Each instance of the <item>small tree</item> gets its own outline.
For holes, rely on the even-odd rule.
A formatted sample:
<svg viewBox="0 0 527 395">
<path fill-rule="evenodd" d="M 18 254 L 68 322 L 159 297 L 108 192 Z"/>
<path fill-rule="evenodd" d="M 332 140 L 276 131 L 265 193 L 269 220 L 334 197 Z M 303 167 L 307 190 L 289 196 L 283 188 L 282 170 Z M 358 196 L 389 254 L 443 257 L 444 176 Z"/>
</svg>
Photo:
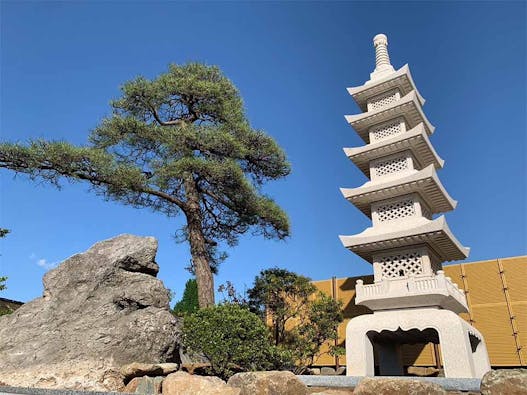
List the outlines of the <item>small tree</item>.
<svg viewBox="0 0 527 395">
<path fill-rule="evenodd" d="M 225 304 L 201 309 L 195 313 L 185 317 L 182 332 L 182 341 L 185 348 L 192 354 L 202 355 L 207 358 L 211 366 L 211 373 L 226 380 L 237 371 L 248 371 L 263 370 L 268 367 L 268 360 L 273 357 L 269 340 L 267 328 L 257 315 L 250 312 L 247 308 L 234 304 Z"/>
<path fill-rule="evenodd" d="M 305 314 L 299 316 L 297 321 L 289 333 L 289 336 L 285 343 L 292 351 L 292 356 L 296 363 L 296 373 L 301 374 L 305 369 L 313 364 L 317 358 L 322 355 L 321 349 L 324 343 L 328 343 L 328 349 L 326 352 L 333 356 L 344 355 L 344 348 L 334 345 L 338 338 L 338 326 L 343 321 L 342 306 L 342 302 L 333 300 L 332 298 L 318 291 L 315 299 L 309 302 Z"/>
<path fill-rule="evenodd" d="M 220 302 L 231 304 L 236 304 L 244 307 L 248 307 L 248 302 L 245 294 L 239 293 L 234 286 L 231 281 L 226 281 L 226 284 L 221 284 L 218 288 L 218 292 L 222 293 L 223 300 Z"/>
<path fill-rule="evenodd" d="M 309 296 L 317 290 L 308 278 L 297 274 L 284 269 L 273 268 L 262 271 L 255 279 L 253 287 L 248 290 L 249 304 L 252 311 L 258 314 L 265 320 L 270 319 L 273 332 L 273 340 L 276 345 L 284 343 L 286 334 L 286 324 L 293 319 L 299 316 L 302 311 L 306 308 Z"/>
<path fill-rule="evenodd" d="M 338 338 L 338 325 L 343 321 L 342 308 L 342 302 L 334 300 L 320 292 L 315 287 L 308 278 L 283 269 L 273 268 L 261 272 L 255 279 L 254 285 L 248 292 L 250 308 L 270 324 L 274 345 L 281 349 L 289 352 L 296 364 L 295 373 L 300 374 L 321 355 L 321 348 L 324 343 Z M 332 356 L 342 354 L 343 350 L 333 344 L 329 344 L 328 351 Z"/>
<path fill-rule="evenodd" d="M 139 77 L 122 85 L 122 97 L 112 102 L 113 113 L 91 132 L 89 146 L 77 147 L 65 142 L 33 141 L 26 145 L 7 143 L 0 144 L 0 167 L 27 174 L 32 179 L 41 179 L 57 186 L 62 177 L 90 183 L 95 192 L 109 199 L 140 208 L 147 208 L 171 217 L 183 213 L 187 224 L 177 232 L 178 240 L 189 242 L 191 255 L 190 269 L 196 276 L 200 307 L 214 305 L 214 289 L 213 274 L 226 255 L 217 251 L 219 241 L 234 247 L 239 236 L 250 230 L 267 238 L 285 239 L 289 233 L 288 217 L 273 200 L 261 193 L 260 188 L 265 181 L 282 178 L 289 174 L 290 168 L 284 153 L 274 140 L 263 132 L 250 127 L 238 90 L 221 72 L 218 68 L 195 63 L 183 65 L 171 65 L 169 71 L 152 80 Z"/>
<path fill-rule="evenodd" d="M 175 304 L 173 311 L 174 314 L 178 315 L 182 315 L 196 312 L 199 308 L 197 283 L 195 279 L 190 279 L 186 282 L 184 291 L 181 300 Z"/>
</svg>

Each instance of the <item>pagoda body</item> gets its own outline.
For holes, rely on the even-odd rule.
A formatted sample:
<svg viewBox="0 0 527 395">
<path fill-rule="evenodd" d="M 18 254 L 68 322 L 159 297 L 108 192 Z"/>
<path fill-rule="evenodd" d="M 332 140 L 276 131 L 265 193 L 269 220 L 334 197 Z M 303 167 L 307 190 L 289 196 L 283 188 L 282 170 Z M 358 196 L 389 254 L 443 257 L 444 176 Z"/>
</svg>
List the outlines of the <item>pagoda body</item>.
<svg viewBox="0 0 527 395">
<path fill-rule="evenodd" d="M 469 249 L 461 245 L 451 232 L 443 215 L 435 218 L 436 214 L 453 210 L 456 205 L 439 180 L 436 171 L 442 168 L 444 162 L 435 151 L 429 139 L 435 129 L 421 109 L 425 101 L 417 90 L 407 64 L 396 71 L 389 61 L 386 35 L 380 34 L 374 38 L 376 57 L 376 68 L 365 85 L 347 89 L 363 113 L 346 116 L 348 122 L 365 142 L 364 146 L 344 149 L 347 156 L 370 179 L 364 185 L 353 189 L 341 189 L 343 196 L 372 220 L 372 226 L 361 233 L 351 236 L 339 236 L 344 246 L 373 265 L 374 284 L 365 284 L 359 279 L 356 285 L 356 304 L 368 307 L 374 313 L 355 317 L 348 324 L 346 334 L 347 375 L 374 376 L 374 347 L 378 351 L 380 375 L 403 375 L 400 349 L 402 344 L 429 343 L 441 344 L 442 358 L 446 377 L 481 378 L 490 368 L 484 339 L 476 329 L 459 317 L 457 313 L 467 312 L 468 308 L 464 292 L 442 272 L 442 262 L 465 259 L 468 255 Z"/>
</svg>

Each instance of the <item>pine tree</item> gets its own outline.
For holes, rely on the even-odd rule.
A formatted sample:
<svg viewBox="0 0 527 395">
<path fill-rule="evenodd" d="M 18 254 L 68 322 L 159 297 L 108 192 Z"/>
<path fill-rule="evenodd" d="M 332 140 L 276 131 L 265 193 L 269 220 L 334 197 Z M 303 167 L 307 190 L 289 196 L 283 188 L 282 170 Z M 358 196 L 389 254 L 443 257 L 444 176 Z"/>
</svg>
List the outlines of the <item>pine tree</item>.
<svg viewBox="0 0 527 395">
<path fill-rule="evenodd" d="M 175 304 L 173 311 L 175 315 L 181 315 L 187 313 L 194 313 L 199 309 L 198 292 L 197 284 L 196 279 L 190 279 L 186 282 L 184 291 L 181 300 Z"/>
<path fill-rule="evenodd" d="M 216 67 L 193 63 L 184 65 L 171 65 L 168 71 L 152 80 L 139 77 L 123 85 L 121 98 L 112 102 L 113 114 L 92 131 L 87 146 L 75 146 L 68 143 L 38 140 L 24 144 L 0 143 L 0 166 L 58 186 L 61 178 L 89 182 L 94 191 L 105 198 L 136 207 L 148 208 L 172 217 L 182 213 L 187 223 L 178 233 L 181 239 L 189 243 L 192 257 L 190 267 L 197 280 L 200 307 L 214 305 L 213 273 L 225 255 L 218 252 L 218 242 L 234 247 L 240 235 L 250 230 L 267 238 L 285 239 L 289 233 L 288 217 L 273 200 L 259 192 L 263 182 L 284 177 L 291 171 L 283 151 L 273 139 L 260 130 L 253 129 L 247 119 L 241 98 L 235 86 Z"/>
</svg>

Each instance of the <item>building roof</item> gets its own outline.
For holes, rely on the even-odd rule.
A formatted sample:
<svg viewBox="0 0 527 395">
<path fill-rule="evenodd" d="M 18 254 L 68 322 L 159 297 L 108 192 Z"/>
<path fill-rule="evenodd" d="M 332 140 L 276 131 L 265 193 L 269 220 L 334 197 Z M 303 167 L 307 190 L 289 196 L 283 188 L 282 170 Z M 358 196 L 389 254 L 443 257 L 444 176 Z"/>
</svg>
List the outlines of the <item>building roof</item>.
<svg viewBox="0 0 527 395">
<path fill-rule="evenodd" d="M 383 251 L 395 248 L 426 244 L 430 248 L 444 261 L 462 260 L 468 256 L 470 249 L 461 245 L 449 229 L 444 215 L 434 220 L 428 220 L 424 218 L 408 223 L 408 227 L 402 228 L 395 228 L 371 227 L 359 234 L 351 236 L 339 236 L 344 246 L 364 259 L 372 263 L 373 255 Z"/>
<path fill-rule="evenodd" d="M 407 172 L 407 175 L 394 178 L 385 177 L 373 181 L 369 181 L 360 187 L 356 188 L 341 188 L 341 192 L 345 198 L 353 204 L 366 215 L 371 218 L 371 203 L 403 195 L 414 193 L 418 193 L 429 206 L 433 214 L 450 211 L 456 207 L 457 203 L 448 193 L 441 183 L 434 168 L 434 165 L 430 165 L 423 169 L 418 171 Z"/>
<path fill-rule="evenodd" d="M 13 300 L 5 298 L 0 297 L 0 302 L 10 303 L 13 304 L 18 305 L 20 306 L 24 304 L 23 302 Z"/>
<path fill-rule="evenodd" d="M 412 78 L 408 64 L 407 64 L 396 71 L 385 77 L 368 81 L 363 85 L 356 87 L 351 87 L 347 89 L 348 91 L 362 111 L 367 111 L 367 100 L 384 92 L 394 88 L 398 88 L 403 96 L 407 94 L 411 91 L 415 91 L 421 105 L 424 105 L 425 100 L 419 93 Z"/>
<path fill-rule="evenodd" d="M 349 148 L 344 148 L 344 152 L 357 167 L 368 177 L 370 177 L 370 168 L 369 163 L 371 160 L 405 150 L 410 150 L 419 163 L 422 168 L 426 167 L 432 163 L 436 169 L 443 168 L 444 160 L 440 158 L 431 144 L 422 122 L 412 129 L 389 138 L 384 139 L 377 142 L 359 147 Z"/>
<path fill-rule="evenodd" d="M 404 117 L 409 128 L 413 128 L 423 122 L 427 134 L 430 135 L 434 132 L 435 127 L 429 122 L 421 107 L 416 91 L 411 91 L 400 99 L 392 103 L 381 108 L 363 113 L 352 115 L 345 115 L 346 120 L 367 144 L 369 141 L 369 129 L 373 126 L 393 119 L 399 117 Z"/>
</svg>

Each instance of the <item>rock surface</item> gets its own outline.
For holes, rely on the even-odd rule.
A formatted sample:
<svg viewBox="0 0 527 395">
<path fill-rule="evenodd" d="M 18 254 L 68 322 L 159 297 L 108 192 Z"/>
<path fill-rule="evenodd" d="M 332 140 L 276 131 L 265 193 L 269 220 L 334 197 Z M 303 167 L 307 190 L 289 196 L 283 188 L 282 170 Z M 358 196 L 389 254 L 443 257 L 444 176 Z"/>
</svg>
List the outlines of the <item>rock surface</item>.
<svg viewBox="0 0 527 395">
<path fill-rule="evenodd" d="M 401 379 L 383 378 L 363 378 L 354 390 L 353 394 L 358 395 L 391 395 L 395 394 L 418 395 L 446 395 L 447 393 L 442 387 L 436 384 L 422 381 Z"/>
<path fill-rule="evenodd" d="M 436 377 L 439 375 L 440 371 L 439 369 L 431 367 L 426 367 L 410 366 L 407 371 L 408 375 L 418 376 L 423 377 Z"/>
<path fill-rule="evenodd" d="M 318 388 L 314 389 L 310 388 L 309 387 L 310 395 L 351 395 L 354 393 L 352 388 L 324 388 L 322 389 Z"/>
<path fill-rule="evenodd" d="M 523 395 L 527 394 L 527 369 L 507 369 L 505 370 L 492 370 L 488 372 L 483 376 L 480 389 L 483 395 Z"/>
<path fill-rule="evenodd" d="M 87 252 L 72 256 L 44 276 L 44 295 L 22 306 L 12 314 L 0 317 L 0 380 L 10 385 L 55 388 L 97 390 L 116 390 L 124 384 L 118 367 L 136 361 L 151 363 L 171 361 L 177 358 L 179 324 L 169 310 L 169 292 L 156 277 L 158 266 L 155 260 L 157 242 L 154 238 L 122 235 L 93 245 Z"/>
<path fill-rule="evenodd" d="M 231 387 L 218 377 L 204 376 L 199 376 L 191 375 L 185 372 L 180 371 L 180 372 L 169 374 L 164 380 L 162 384 L 162 394 L 165 395 L 240 395 L 240 389 Z"/>
<path fill-rule="evenodd" d="M 320 370 L 320 374 L 323 375 L 336 375 L 336 370 L 332 367 L 322 367 Z"/>
<path fill-rule="evenodd" d="M 126 383 L 127 382 L 134 378 L 138 377 L 147 376 L 165 376 L 171 373 L 176 372 L 179 368 L 179 364 L 175 363 L 168 363 L 152 364 L 133 362 L 133 363 L 125 365 L 120 368 L 120 372 L 123 376 Z"/>
<path fill-rule="evenodd" d="M 233 387 L 241 389 L 240 395 L 272 395 L 276 394 L 285 395 L 304 395 L 308 393 L 307 386 L 300 381 L 292 372 L 284 371 L 264 371 L 260 372 L 252 372 L 238 373 L 234 375 L 229 379 L 228 384 Z"/>
<path fill-rule="evenodd" d="M 162 383 L 165 377 L 153 377 L 146 376 L 142 377 L 136 377 L 131 380 L 122 391 L 125 393 L 149 394 L 156 395 L 162 393 Z"/>
</svg>

